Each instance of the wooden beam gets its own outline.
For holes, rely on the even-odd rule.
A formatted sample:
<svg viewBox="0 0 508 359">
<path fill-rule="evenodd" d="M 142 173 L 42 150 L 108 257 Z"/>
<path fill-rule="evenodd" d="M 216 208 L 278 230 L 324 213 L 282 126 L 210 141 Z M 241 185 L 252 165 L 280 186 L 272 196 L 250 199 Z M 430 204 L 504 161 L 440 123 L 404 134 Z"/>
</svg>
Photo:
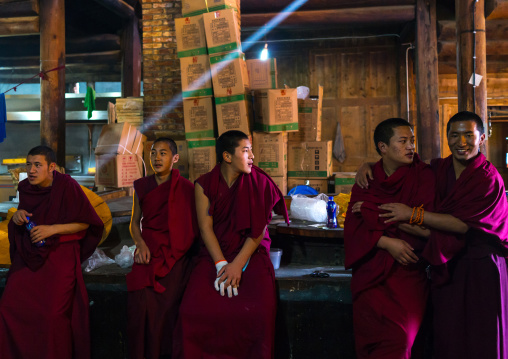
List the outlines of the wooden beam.
<svg viewBox="0 0 508 359">
<path fill-rule="evenodd" d="M 66 65 L 66 72 L 65 79 L 66 83 L 73 82 L 86 82 L 101 81 L 120 82 L 121 78 L 121 68 L 120 64 L 111 65 L 103 64 L 78 64 L 74 65 Z M 0 82 L 13 83 L 19 83 L 31 77 L 40 71 L 38 67 L 28 67 L 19 69 L 0 70 Z M 30 82 L 35 83 L 40 80 L 35 79 Z"/>
<path fill-rule="evenodd" d="M 486 52 L 488 56 L 495 55 L 508 55 L 508 38 L 505 40 L 491 40 L 486 42 Z M 439 56 L 444 58 L 457 56 L 456 55 L 457 42 L 447 41 L 440 41 L 438 46 L 439 48 Z"/>
<path fill-rule="evenodd" d="M 417 0 L 416 13 L 416 77 L 418 152 L 423 160 L 427 160 L 441 156 L 441 151 L 439 125 L 439 109 L 438 105 L 439 95 L 438 67 L 437 46 L 436 11 L 436 0 Z"/>
<path fill-rule="evenodd" d="M 485 23 L 485 28 L 487 40 L 504 40 L 508 39 L 508 21 L 499 19 L 494 20 L 487 20 Z M 439 21 L 439 41 L 456 41 L 456 21 Z"/>
<path fill-rule="evenodd" d="M 487 104 L 486 100 L 487 96 L 486 79 L 487 71 L 486 64 L 486 41 L 484 7 L 484 0 L 477 1 L 473 0 L 456 0 L 455 3 L 457 24 L 457 69 L 458 97 L 458 110 L 476 112 L 485 122 L 487 117 Z M 480 83 L 475 86 L 469 84 L 470 79 L 474 73 L 481 75 L 483 78 Z M 472 59 L 476 56 L 476 60 Z"/>
<path fill-rule="evenodd" d="M 114 51 L 109 51 L 90 53 L 68 54 L 65 55 L 66 59 L 66 67 L 73 65 L 84 64 L 118 64 L 121 60 L 121 50 L 112 50 Z M 0 57 L 0 69 L 4 70 L 9 69 L 36 68 L 40 66 L 40 56 L 31 56 L 29 57 Z"/>
<path fill-rule="evenodd" d="M 122 0 L 93 0 L 114 13 L 123 18 L 128 19 L 135 16 L 135 12 L 133 7 L 124 1 Z"/>
<path fill-rule="evenodd" d="M 65 69 L 49 72 L 45 78 L 41 78 L 41 120 L 40 124 L 41 144 L 51 147 L 55 152 L 57 156 L 57 164 L 61 166 L 65 166 Z M 64 0 L 46 0 L 41 2 L 40 15 L 41 22 L 40 47 L 40 70 L 45 71 L 65 65 L 65 5 Z"/>
<path fill-rule="evenodd" d="M 379 0 L 343 0 L 339 1 L 335 0 L 313 0 L 305 2 L 301 7 L 300 10 L 315 10 L 338 9 L 351 8 L 374 7 L 379 6 L 380 2 Z M 292 4 L 295 0 L 279 0 L 275 1 L 271 0 L 257 0 L 253 1 L 242 1 L 242 14 L 252 13 L 273 12 L 280 12 L 288 6 Z M 415 0 L 384 0 L 382 5 L 387 6 L 415 5 Z"/>
<path fill-rule="evenodd" d="M 39 14 L 39 4 L 38 0 L 18 0 L 16 1 L 0 1 L 0 17 L 4 18 L 26 16 L 33 16 Z"/>
<path fill-rule="evenodd" d="M 505 60 L 491 60 L 487 57 L 487 64 L 486 71 L 489 77 L 493 74 L 497 74 L 501 73 L 508 74 L 508 58 Z M 450 61 L 441 61 L 440 59 L 438 64 L 439 70 L 439 74 L 452 74 L 457 75 L 457 64 L 455 58 Z"/>
<path fill-rule="evenodd" d="M 280 24 L 283 26 L 293 26 L 318 25 L 326 26 L 340 24 L 370 24 L 393 23 L 404 23 L 414 19 L 414 6 L 410 5 L 404 5 L 402 6 L 383 6 L 360 8 L 320 10 L 298 11 L 290 13 L 286 19 Z M 267 13 L 247 14 L 243 13 L 241 17 L 242 27 L 260 27 L 264 25 L 273 18 L 282 13 Z"/>
<path fill-rule="evenodd" d="M 493 19 L 508 19 L 508 0 L 485 0 L 485 17 L 490 20 Z"/>
<path fill-rule="evenodd" d="M 4 18 L 0 18 L 0 37 L 5 36 L 13 36 L 24 35 L 39 34 L 39 16 L 28 16 L 26 17 L 18 17 Z"/>
<path fill-rule="evenodd" d="M 123 31 L 122 44 L 122 82 L 121 80 L 122 97 L 139 97 L 141 93 L 141 66 L 142 50 L 137 17 L 132 17 L 127 23 Z"/>
</svg>

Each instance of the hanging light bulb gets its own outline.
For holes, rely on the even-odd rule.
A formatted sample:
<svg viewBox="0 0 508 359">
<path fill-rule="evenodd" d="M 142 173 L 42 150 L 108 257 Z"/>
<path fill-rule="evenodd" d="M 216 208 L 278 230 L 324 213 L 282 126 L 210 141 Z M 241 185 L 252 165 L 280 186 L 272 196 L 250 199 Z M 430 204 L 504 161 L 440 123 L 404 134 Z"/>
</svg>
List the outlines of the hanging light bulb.
<svg viewBox="0 0 508 359">
<path fill-rule="evenodd" d="M 269 55 L 268 50 L 268 45 L 269 44 L 265 43 L 264 47 L 261 52 L 260 55 L 260 60 L 264 61 L 268 59 Z"/>
</svg>

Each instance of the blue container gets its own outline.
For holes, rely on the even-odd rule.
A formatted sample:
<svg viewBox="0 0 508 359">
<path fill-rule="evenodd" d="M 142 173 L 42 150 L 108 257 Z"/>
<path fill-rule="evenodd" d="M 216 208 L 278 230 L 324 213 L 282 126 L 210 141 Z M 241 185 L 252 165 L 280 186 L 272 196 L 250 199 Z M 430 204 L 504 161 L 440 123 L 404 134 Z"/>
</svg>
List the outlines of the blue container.
<svg viewBox="0 0 508 359">
<path fill-rule="evenodd" d="M 37 226 L 35 222 L 29 219 L 29 217 L 26 219 L 30 221 L 25 225 L 27 231 L 30 232 L 33 228 Z M 43 240 L 41 241 L 33 244 L 36 245 L 34 246 L 41 247 L 45 245 L 45 240 Z"/>
<path fill-rule="evenodd" d="M 330 196 L 328 201 L 327 204 L 327 218 L 328 216 L 327 223 L 327 227 L 330 228 L 337 228 L 337 224 L 336 211 L 337 207 L 335 202 L 334 201 L 332 196 Z"/>
</svg>

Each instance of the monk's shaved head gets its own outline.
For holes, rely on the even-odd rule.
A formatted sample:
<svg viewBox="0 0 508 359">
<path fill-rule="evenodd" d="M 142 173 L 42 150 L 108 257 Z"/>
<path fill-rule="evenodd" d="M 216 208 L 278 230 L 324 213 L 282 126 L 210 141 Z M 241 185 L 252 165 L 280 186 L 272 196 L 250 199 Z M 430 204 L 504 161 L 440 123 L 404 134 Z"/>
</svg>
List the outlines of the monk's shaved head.
<svg viewBox="0 0 508 359">
<path fill-rule="evenodd" d="M 158 142 L 162 142 L 167 143 L 173 155 L 173 156 L 177 154 L 177 146 L 174 140 L 168 137 L 162 137 L 158 138 L 154 141 L 152 146 L 156 144 Z"/>
<path fill-rule="evenodd" d="M 407 120 L 400 118 L 390 118 L 383 121 L 378 124 L 375 129 L 374 134 L 374 142 L 376 150 L 380 156 L 381 152 L 378 145 L 380 141 L 388 145 L 390 144 L 390 140 L 394 135 L 394 128 L 402 126 L 406 126 L 412 129 L 413 127 Z"/>
<path fill-rule="evenodd" d="M 236 154 L 235 153 L 235 149 L 238 147 L 241 140 L 246 139 L 248 140 L 249 138 L 246 134 L 240 131 L 232 130 L 224 133 L 218 138 L 216 144 L 216 148 L 217 162 L 220 163 L 223 161 L 223 153 L 227 152 L 232 155 Z"/>
<path fill-rule="evenodd" d="M 476 127 L 477 129 L 480 133 L 480 135 L 484 134 L 484 125 L 482 119 L 475 113 L 468 111 L 461 111 L 451 117 L 447 124 L 447 135 L 449 134 L 451 126 L 451 124 L 457 122 L 472 121 L 476 123 Z"/>
<path fill-rule="evenodd" d="M 33 156 L 40 155 L 44 156 L 48 164 L 48 165 L 52 163 L 56 163 L 56 154 L 50 147 L 42 145 L 41 146 L 37 146 L 31 149 L 28 154 L 27 157 L 29 156 Z"/>
</svg>

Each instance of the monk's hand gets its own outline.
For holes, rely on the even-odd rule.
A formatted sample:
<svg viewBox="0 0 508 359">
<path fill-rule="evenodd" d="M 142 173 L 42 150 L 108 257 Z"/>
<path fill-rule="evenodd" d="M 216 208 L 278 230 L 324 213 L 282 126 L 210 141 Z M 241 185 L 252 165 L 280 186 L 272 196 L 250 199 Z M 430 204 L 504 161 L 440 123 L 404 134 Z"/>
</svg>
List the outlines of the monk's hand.
<svg viewBox="0 0 508 359">
<path fill-rule="evenodd" d="M 29 222 L 29 218 L 27 218 L 32 216 L 32 214 L 27 212 L 26 210 L 20 209 L 15 212 L 12 218 L 12 221 L 17 225 L 21 225 L 25 224 Z"/>
<path fill-rule="evenodd" d="M 373 176 L 372 169 L 369 163 L 363 163 L 358 169 L 356 174 L 355 177 L 355 183 L 360 187 L 365 189 L 369 187 L 368 180 L 373 180 Z"/>
<path fill-rule="evenodd" d="M 389 252 L 396 261 L 403 265 L 407 265 L 412 263 L 416 263 L 419 259 L 414 252 L 414 249 L 405 241 L 397 238 L 393 238 L 385 236 L 383 236 L 378 240 L 377 246 Z"/>
<path fill-rule="evenodd" d="M 222 260 L 216 263 L 217 277 L 215 281 L 215 289 L 220 292 L 220 294 L 224 297 L 226 290 L 230 299 L 233 295 L 238 296 L 238 290 L 239 284 L 241 277 L 242 271 L 242 267 L 238 265 L 235 261 L 229 264 L 226 260 Z"/>
<path fill-rule="evenodd" d="M 139 264 L 149 264 L 151 258 L 151 254 L 149 249 L 144 240 L 140 240 L 136 245 L 136 249 L 134 257 L 134 261 Z"/>
<path fill-rule="evenodd" d="M 399 229 L 405 232 L 413 235 L 416 236 L 427 238 L 430 236 L 431 232 L 428 228 L 414 224 L 404 223 L 399 223 L 398 226 Z"/>
<path fill-rule="evenodd" d="M 57 234 L 54 229 L 54 226 L 50 225 L 40 225 L 35 227 L 30 231 L 30 235 L 32 243 L 37 243 L 42 241 L 56 234 Z"/>
<path fill-rule="evenodd" d="M 400 222 L 404 222 L 409 221 L 412 215 L 412 208 L 400 203 L 391 203 L 385 204 L 379 206 L 380 209 L 387 211 L 387 213 L 380 214 L 379 217 L 390 218 L 383 223 Z"/>
<path fill-rule="evenodd" d="M 361 207 L 364 202 L 362 201 L 361 201 L 354 203 L 354 204 L 352 208 L 352 213 L 361 213 Z"/>
</svg>

